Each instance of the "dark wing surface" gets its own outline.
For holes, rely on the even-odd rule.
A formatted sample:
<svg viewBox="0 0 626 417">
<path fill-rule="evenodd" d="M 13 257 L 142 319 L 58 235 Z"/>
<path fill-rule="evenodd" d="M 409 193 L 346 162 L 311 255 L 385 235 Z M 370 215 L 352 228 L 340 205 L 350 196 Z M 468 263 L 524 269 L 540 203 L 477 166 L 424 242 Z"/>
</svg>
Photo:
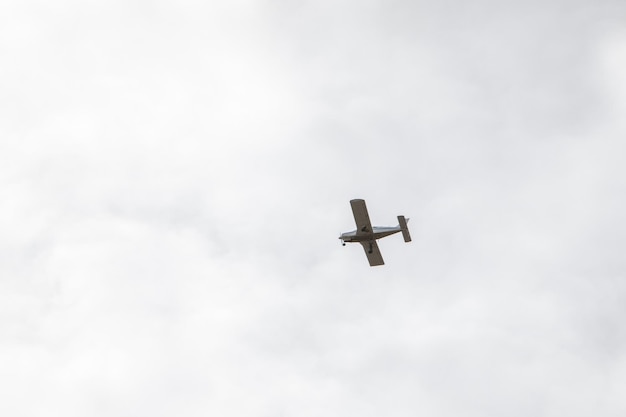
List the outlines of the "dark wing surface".
<svg viewBox="0 0 626 417">
<path fill-rule="evenodd" d="M 353 214 L 357 228 L 357 235 L 367 234 L 371 234 L 373 231 L 370 221 L 366 205 L 364 200 L 360 199 L 354 199 L 350 201 L 350 203 L 352 208 Z"/>
<path fill-rule="evenodd" d="M 370 266 L 375 266 L 384 265 L 384 261 L 378 246 L 375 240 L 371 240 L 369 241 L 364 241 L 360 242 L 364 249 L 369 262 Z"/>
</svg>

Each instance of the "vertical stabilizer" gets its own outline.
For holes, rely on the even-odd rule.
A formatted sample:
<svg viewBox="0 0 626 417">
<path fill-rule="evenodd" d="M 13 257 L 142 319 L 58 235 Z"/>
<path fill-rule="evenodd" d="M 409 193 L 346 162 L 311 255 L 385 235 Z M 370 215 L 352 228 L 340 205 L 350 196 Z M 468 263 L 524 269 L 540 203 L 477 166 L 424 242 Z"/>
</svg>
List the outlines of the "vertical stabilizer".
<svg viewBox="0 0 626 417">
<path fill-rule="evenodd" d="M 407 223 L 409 219 L 405 219 L 405 217 L 403 216 L 397 216 L 398 220 L 402 233 L 405 242 L 409 242 L 411 241 L 411 237 L 409 232 Z"/>
</svg>

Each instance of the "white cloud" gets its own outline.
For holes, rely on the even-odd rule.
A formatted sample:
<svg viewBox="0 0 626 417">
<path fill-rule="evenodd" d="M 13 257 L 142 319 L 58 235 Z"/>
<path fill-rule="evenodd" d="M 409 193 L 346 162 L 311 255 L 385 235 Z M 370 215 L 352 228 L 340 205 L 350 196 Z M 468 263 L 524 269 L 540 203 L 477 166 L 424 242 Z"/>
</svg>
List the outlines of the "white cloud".
<svg viewBox="0 0 626 417">
<path fill-rule="evenodd" d="M 361 415 L 559 415 L 624 414 L 624 302 L 623 137 L 622 4 L 613 1 L 591 6 L 577 3 L 492 3 L 268 2 L 186 3 L 5 3 L 0 14 L 0 185 L 4 198 L 0 205 L 0 389 L 6 394 L 0 412 L 7 415 Z M 393 222 L 397 214 L 409 215 L 413 243 L 390 238 L 380 243 L 387 266 L 369 269 L 360 247 L 341 247 L 336 236 L 353 224 L 348 199 L 366 197 L 374 223 Z"/>
</svg>

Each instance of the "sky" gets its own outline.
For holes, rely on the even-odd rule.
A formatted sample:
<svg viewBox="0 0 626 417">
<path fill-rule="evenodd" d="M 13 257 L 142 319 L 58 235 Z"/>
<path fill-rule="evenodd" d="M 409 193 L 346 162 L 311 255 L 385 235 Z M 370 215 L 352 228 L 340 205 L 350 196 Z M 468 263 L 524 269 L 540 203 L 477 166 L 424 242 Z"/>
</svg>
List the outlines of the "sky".
<svg viewBox="0 0 626 417">
<path fill-rule="evenodd" d="M 328 0 L 140 1 L 10 0 L 0 3 L 0 412 L 12 416 L 256 416 L 260 417 L 319 416 L 623 416 L 626 412 L 626 165 L 626 3 L 620 0 L 471 1 Z M 338 235 L 354 228 L 349 199 L 365 198 L 373 225 L 394 225 L 398 214 L 410 217 L 411 244 L 394 235 L 379 242 L 386 266 L 370 268 L 360 245 L 341 246 Z"/>
</svg>

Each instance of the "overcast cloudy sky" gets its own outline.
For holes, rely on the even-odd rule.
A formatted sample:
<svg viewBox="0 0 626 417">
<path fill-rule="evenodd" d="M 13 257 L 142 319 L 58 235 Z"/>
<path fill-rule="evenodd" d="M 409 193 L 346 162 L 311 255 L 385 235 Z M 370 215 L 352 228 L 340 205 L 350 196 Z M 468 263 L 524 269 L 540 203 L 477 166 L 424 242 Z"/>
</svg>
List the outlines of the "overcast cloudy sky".
<svg viewBox="0 0 626 417">
<path fill-rule="evenodd" d="M 274 416 L 624 416 L 626 412 L 626 49 L 626 4 L 623 0 L 331 1 L 241 0 L 227 1 L 5 1 L 0 5 L 0 414 L 8 416 Z M 387 265 L 370 269 L 360 245 L 341 246 L 336 236 L 354 226 L 349 199 L 366 198 L 374 225 L 394 225 L 398 213 L 411 217 L 412 244 L 395 235 L 379 242 Z"/>
</svg>

